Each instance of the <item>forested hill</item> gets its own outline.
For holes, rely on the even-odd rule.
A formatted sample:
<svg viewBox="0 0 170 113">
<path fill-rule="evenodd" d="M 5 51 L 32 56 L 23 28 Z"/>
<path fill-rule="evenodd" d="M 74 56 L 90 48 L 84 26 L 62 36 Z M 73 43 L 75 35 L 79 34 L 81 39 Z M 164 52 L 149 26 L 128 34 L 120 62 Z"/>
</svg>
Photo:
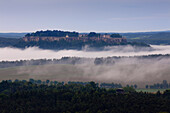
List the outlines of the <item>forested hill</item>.
<svg viewBox="0 0 170 113">
<path fill-rule="evenodd" d="M 37 46 L 40 48 L 45 49 L 61 50 L 64 49 L 72 49 L 81 50 L 86 46 L 88 46 L 96 50 L 102 50 L 107 46 L 129 45 L 135 46 L 150 47 L 148 44 L 139 42 L 138 43 L 134 42 L 128 42 L 126 38 L 121 35 L 117 33 L 109 34 L 106 33 L 104 34 L 93 32 L 82 34 L 77 32 L 61 31 L 57 30 L 53 30 L 53 31 L 48 30 L 46 31 L 38 31 L 34 33 L 30 33 L 26 34 L 23 38 L 19 39 L 4 38 L 0 38 L 0 47 L 9 47 L 23 48 Z"/>
<path fill-rule="evenodd" d="M 77 32 L 73 32 L 63 31 L 54 30 L 52 31 L 49 30 L 45 31 L 38 31 L 34 33 L 28 34 L 26 34 L 22 41 L 19 43 L 15 45 L 15 46 L 20 48 L 33 46 L 37 46 L 44 49 L 81 49 L 85 46 L 87 45 L 92 48 L 95 48 L 99 50 L 107 46 L 126 45 L 139 46 L 143 46 L 148 47 L 150 46 L 144 43 L 127 42 L 126 37 L 124 37 L 121 35 L 117 33 L 111 34 L 102 34 L 94 32 L 87 33 L 85 34 L 81 34 Z"/>
<path fill-rule="evenodd" d="M 115 89 L 111 89 L 107 90 L 107 89 L 98 87 L 95 82 L 91 82 L 87 85 L 75 84 L 68 84 L 62 85 L 64 84 L 50 85 L 44 85 L 42 84 L 38 85 L 24 80 L 22 81 L 14 81 L 16 82 L 8 81 L 2 81 L 0 84 L 0 112 L 3 113 L 170 113 L 170 90 L 167 90 L 161 94 L 159 91 L 155 94 L 139 92 L 135 92 L 134 88 L 128 87 L 124 88 L 124 92 L 123 93 Z"/>
<path fill-rule="evenodd" d="M 8 38 L 12 38 L 17 39 L 24 37 L 27 33 L 0 33 L 0 37 Z"/>
</svg>

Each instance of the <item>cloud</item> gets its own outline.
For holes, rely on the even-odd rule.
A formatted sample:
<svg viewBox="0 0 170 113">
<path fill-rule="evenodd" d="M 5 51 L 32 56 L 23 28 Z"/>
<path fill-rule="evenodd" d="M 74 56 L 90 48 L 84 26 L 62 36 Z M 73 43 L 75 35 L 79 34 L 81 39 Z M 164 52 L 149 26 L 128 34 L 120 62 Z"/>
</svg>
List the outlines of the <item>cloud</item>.
<svg viewBox="0 0 170 113">
<path fill-rule="evenodd" d="M 142 55 L 159 54 L 170 54 L 170 46 L 160 46 L 152 45 L 152 48 L 144 48 L 146 47 L 138 48 L 130 46 L 119 46 L 105 47 L 105 50 L 101 51 L 92 51 L 87 47 L 83 50 L 80 51 L 76 50 L 62 50 L 58 51 L 48 50 L 39 49 L 38 47 L 34 47 L 23 49 L 12 48 L 8 47 L 4 48 L 0 48 L 0 61 L 10 61 L 21 60 L 40 59 L 44 59 L 42 58 L 52 59 L 54 58 L 59 59 L 65 56 L 66 57 L 79 57 L 94 58 L 99 57 L 118 56 L 138 56 Z"/>
</svg>

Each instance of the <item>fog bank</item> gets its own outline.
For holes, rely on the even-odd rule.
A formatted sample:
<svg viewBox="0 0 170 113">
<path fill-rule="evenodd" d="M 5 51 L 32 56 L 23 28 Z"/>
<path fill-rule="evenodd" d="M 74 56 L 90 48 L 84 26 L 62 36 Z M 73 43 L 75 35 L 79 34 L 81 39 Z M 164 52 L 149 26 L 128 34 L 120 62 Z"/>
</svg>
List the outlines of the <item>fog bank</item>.
<svg viewBox="0 0 170 113">
<path fill-rule="evenodd" d="M 67 64 L 53 64 L 34 66 L 26 66 L 11 68 L 0 69 L 0 80 L 4 80 L 13 79 L 11 80 L 20 79 L 20 80 L 32 78 L 38 80 L 38 79 L 43 80 L 47 80 L 47 79 L 51 80 L 64 81 L 93 81 L 97 82 L 116 83 L 120 83 L 124 85 L 129 84 L 136 84 L 140 87 L 145 87 L 146 83 L 150 85 L 155 83 L 159 83 L 163 81 L 164 80 L 168 80 L 166 81 L 170 82 L 170 58 L 145 58 L 139 59 L 134 57 L 130 58 L 126 57 L 127 58 L 115 59 L 113 57 L 113 61 L 115 61 L 115 64 L 109 65 L 104 64 L 100 65 L 96 65 L 92 63 L 77 64 L 73 65 Z"/>
<path fill-rule="evenodd" d="M 127 57 L 118 59 L 114 58 L 112 59 L 115 63 L 111 65 L 104 65 L 106 64 L 96 65 L 94 63 L 94 59 L 88 60 L 89 61 L 84 60 L 84 63 L 71 65 L 66 63 L 67 64 L 52 64 L 36 66 L 27 66 L 11 68 L 0 69 L 0 80 L 4 80 L 13 79 L 11 80 L 20 79 L 27 79 L 31 78 L 44 80 L 49 79 L 49 80 L 66 81 L 86 81 L 122 83 L 123 85 L 128 84 L 136 84 L 140 86 L 138 87 L 143 87 L 147 84 L 159 83 L 163 80 L 170 82 L 170 57 L 164 57 L 142 58 L 132 57 L 130 58 Z M 65 56 L 69 56 L 84 57 L 90 58 L 114 56 L 135 56 L 157 54 L 170 54 L 170 46 L 158 46 L 152 45 L 152 49 L 148 48 L 135 48 L 131 46 L 122 46 L 108 47 L 104 49 L 106 50 L 100 51 L 88 51 L 89 48 L 85 48 L 81 51 L 73 50 L 63 50 L 57 51 L 47 50 L 43 50 L 36 47 L 24 49 L 24 50 L 13 48 L 0 48 L 0 60 L 9 60 L 9 61 L 29 59 L 38 59 L 42 58 L 53 59 L 53 58 L 58 59 Z"/>
<path fill-rule="evenodd" d="M 45 59 L 43 58 L 51 59 L 56 58 L 54 59 L 59 59 L 65 56 L 68 57 L 84 57 L 93 58 L 100 57 L 119 56 L 134 56 L 138 55 L 138 56 L 142 55 L 161 54 L 170 54 L 170 46 L 163 46 L 151 45 L 152 49 L 150 48 L 140 47 L 142 48 L 137 48 L 130 46 L 119 46 L 107 47 L 102 51 L 89 51 L 89 48 L 87 47 L 80 51 L 78 50 L 62 50 L 58 51 L 48 50 L 39 49 L 38 47 L 33 47 L 27 48 L 22 50 L 17 48 L 12 48 L 8 47 L 4 48 L 0 48 L 0 61 L 10 61 L 21 60 L 40 59 Z"/>
</svg>

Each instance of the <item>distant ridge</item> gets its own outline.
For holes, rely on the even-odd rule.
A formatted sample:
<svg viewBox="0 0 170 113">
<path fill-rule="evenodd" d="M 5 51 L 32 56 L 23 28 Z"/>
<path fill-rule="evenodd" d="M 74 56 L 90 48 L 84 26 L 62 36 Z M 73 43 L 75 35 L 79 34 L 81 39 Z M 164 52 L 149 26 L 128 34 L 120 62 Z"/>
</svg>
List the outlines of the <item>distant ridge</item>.
<svg viewBox="0 0 170 113">
<path fill-rule="evenodd" d="M 24 37 L 27 33 L 0 33 L 0 37 L 9 38 L 20 38 Z"/>
</svg>

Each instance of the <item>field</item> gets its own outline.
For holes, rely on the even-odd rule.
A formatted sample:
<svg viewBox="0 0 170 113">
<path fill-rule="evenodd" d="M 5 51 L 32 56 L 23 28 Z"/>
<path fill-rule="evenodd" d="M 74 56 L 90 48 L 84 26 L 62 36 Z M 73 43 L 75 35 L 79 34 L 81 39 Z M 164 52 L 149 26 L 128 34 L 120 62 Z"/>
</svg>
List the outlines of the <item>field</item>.
<svg viewBox="0 0 170 113">
<path fill-rule="evenodd" d="M 117 69 L 117 68 L 109 66 L 104 66 L 106 65 L 100 66 L 81 65 L 59 64 L 47 64 L 49 65 L 30 66 L 25 66 L 9 68 L 0 68 L 0 81 L 5 80 L 9 80 L 9 79 L 14 81 L 15 79 L 24 80 L 28 80 L 31 78 L 35 79 L 36 80 L 42 80 L 44 81 L 48 79 L 52 81 L 66 81 L 64 82 L 73 81 L 80 81 L 85 82 L 94 81 L 99 83 L 103 82 L 110 83 L 120 83 L 124 86 L 126 86 L 127 83 L 122 83 L 126 80 L 121 77 L 121 81 L 116 81 L 116 79 L 114 78 L 116 74 L 112 74 L 114 73 L 114 71 L 109 71 L 114 69 L 113 68 Z M 166 90 L 167 89 L 136 89 L 137 92 L 141 92 L 139 91 L 145 92 L 154 93 L 158 91 L 159 90 L 162 92 Z M 137 82 L 138 88 L 144 88 L 145 86 L 145 84 L 143 83 Z M 105 75 L 109 74 L 111 75 L 107 76 Z M 126 67 L 127 69 L 127 66 L 123 66 Z"/>
<path fill-rule="evenodd" d="M 136 89 L 137 92 L 145 92 L 152 93 L 156 93 L 158 91 L 163 92 L 167 89 Z"/>
<path fill-rule="evenodd" d="M 74 80 L 84 79 L 88 79 L 83 74 L 83 69 L 78 66 L 71 65 L 67 64 L 48 64 L 50 65 L 33 66 L 25 66 L 9 68 L 0 68 L 0 81 L 3 80 L 9 80 L 9 79 L 13 80 L 17 79 L 22 80 L 29 80 L 30 78 L 44 80 L 48 80 L 46 79 L 53 80 L 63 81 Z"/>
</svg>

